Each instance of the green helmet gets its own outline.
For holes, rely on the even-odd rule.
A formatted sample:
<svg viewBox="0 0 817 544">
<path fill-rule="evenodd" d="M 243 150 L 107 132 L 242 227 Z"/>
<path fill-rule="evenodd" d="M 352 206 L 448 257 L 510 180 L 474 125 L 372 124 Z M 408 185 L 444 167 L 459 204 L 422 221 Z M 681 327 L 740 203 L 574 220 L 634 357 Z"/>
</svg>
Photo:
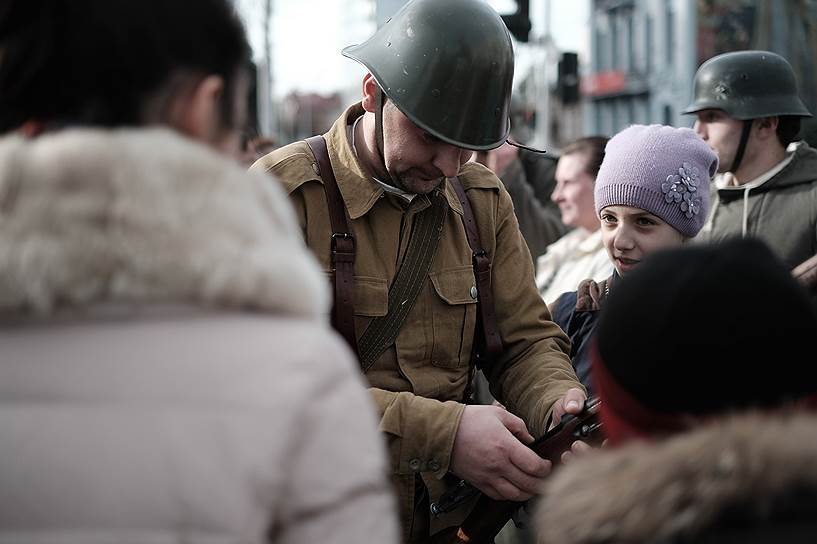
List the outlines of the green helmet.
<svg viewBox="0 0 817 544">
<path fill-rule="evenodd" d="M 810 113 L 798 96 L 795 74 L 791 66 L 783 57 L 769 51 L 739 51 L 718 55 L 708 60 L 699 67 L 694 79 L 693 102 L 684 110 L 683 114 L 692 114 L 705 109 L 720 109 L 739 121 L 774 116 L 788 116 L 811 117 Z"/>
<path fill-rule="evenodd" d="M 514 63 L 513 47 L 510 35 L 500 16 L 484 0 L 412 0 L 363 44 L 346 47 L 342 54 L 363 64 L 369 70 L 387 98 L 416 125 L 443 141 L 466 149 L 483 150 L 495 148 L 505 142 L 510 130 L 509 115 Z"/>
</svg>

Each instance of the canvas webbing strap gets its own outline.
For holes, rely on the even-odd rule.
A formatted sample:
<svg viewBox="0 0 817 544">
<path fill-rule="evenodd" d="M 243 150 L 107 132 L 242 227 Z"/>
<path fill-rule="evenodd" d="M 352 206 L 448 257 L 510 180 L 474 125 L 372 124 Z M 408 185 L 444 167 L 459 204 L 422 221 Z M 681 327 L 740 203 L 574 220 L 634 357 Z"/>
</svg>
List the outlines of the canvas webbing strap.
<svg viewBox="0 0 817 544">
<path fill-rule="evenodd" d="M 374 318 L 362 335 L 359 342 L 359 352 L 361 368 L 365 374 L 385 350 L 393 344 L 405 319 L 412 308 L 422 287 L 426 280 L 442 233 L 442 227 L 448 208 L 446 199 L 440 191 L 435 191 L 429 195 L 431 205 L 416 214 L 410 235 L 409 245 L 389 292 L 388 301 L 388 314 Z"/>
<path fill-rule="evenodd" d="M 345 339 L 354 352 L 358 353 L 354 322 L 354 298 L 353 294 L 354 278 L 355 241 L 347 222 L 345 205 L 337 185 L 324 138 L 320 135 L 305 139 L 317 162 L 326 195 L 332 232 L 331 241 L 331 264 L 333 275 L 334 291 L 332 315 L 332 325 Z"/>
</svg>

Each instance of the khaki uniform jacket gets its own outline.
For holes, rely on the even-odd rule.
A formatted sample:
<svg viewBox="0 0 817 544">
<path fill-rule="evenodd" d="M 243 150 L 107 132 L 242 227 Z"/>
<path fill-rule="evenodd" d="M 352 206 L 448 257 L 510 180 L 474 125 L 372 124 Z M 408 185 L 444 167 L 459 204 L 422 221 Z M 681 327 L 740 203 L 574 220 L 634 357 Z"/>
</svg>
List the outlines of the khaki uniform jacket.
<svg viewBox="0 0 817 544">
<path fill-rule="evenodd" d="M 465 406 L 461 403 L 468 380 L 477 314 L 475 281 L 470 250 L 462 222 L 462 208 L 452 188 L 446 184 L 443 189 L 450 208 L 428 277 L 393 346 L 382 354 L 366 375 L 381 415 L 380 428 L 386 436 L 406 536 L 412 525 L 416 473 L 421 473 L 434 500 L 443 489 L 439 482 L 446 474 L 459 421 Z M 572 387 L 580 387 L 568 359 L 569 340 L 551 318 L 535 287 L 531 257 L 520 233 L 509 195 L 495 175 L 483 166 L 468 162 L 458 174 L 471 203 L 483 246 L 492 261 L 492 287 L 504 353 L 487 372 L 493 394 L 512 412 L 523 418 L 534 437 L 543 433 L 552 403 Z M 347 208 L 350 226 L 356 239 L 355 292 L 356 331 L 359 338 L 372 318 L 388 313 L 388 290 L 406 251 L 415 215 L 430 204 L 426 195 L 417 195 L 411 202 L 387 193 L 365 173 L 347 139 L 348 126 L 364 112 L 359 104 L 345 111 L 325 136 L 334 173 Z M 324 270 L 329 271 L 331 230 L 326 198 L 312 153 L 305 142 L 297 142 L 276 150 L 253 166 L 273 173 L 284 182 L 296 209 L 308 246 L 314 250 Z"/>
</svg>

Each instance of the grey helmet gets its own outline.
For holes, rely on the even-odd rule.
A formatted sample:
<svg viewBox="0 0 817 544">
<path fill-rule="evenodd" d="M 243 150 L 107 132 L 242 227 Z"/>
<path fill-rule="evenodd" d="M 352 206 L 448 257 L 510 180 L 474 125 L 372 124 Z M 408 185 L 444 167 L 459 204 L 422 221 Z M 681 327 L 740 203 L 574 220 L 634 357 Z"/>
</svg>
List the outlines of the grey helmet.
<svg viewBox="0 0 817 544">
<path fill-rule="evenodd" d="M 513 46 L 510 35 L 499 14 L 483 0 L 412 0 L 365 42 L 343 49 L 343 54 L 363 64 L 370 72 L 386 97 L 415 124 L 446 143 L 472 150 L 489 150 L 506 142 L 510 129 L 509 117 L 514 64 Z"/>
<path fill-rule="evenodd" d="M 795 75 L 791 66 L 786 59 L 774 53 L 766 51 L 736 51 L 722 54 L 709 59 L 700 66 L 694 78 L 693 101 L 682 113 L 693 114 L 704 109 L 720 109 L 736 120 L 745 120 L 775 116 L 787 116 L 812 117 L 798 95 Z"/>
</svg>

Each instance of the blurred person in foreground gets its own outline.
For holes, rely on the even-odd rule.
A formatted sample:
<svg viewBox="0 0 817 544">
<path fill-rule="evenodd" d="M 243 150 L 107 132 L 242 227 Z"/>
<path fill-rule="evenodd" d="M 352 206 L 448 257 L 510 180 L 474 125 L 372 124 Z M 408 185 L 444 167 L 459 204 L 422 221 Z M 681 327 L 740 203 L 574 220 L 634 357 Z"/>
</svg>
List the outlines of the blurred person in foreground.
<svg viewBox="0 0 817 544">
<path fill-rule="evenodd" d="M 571 339 L 571 360 L 578 377 L 591 392 L 594 386 L 590 378 L 590 350 L 601 310 L 610 292 L 614 290 L 620 278 L 627 275 L 652 253 L 658 250 L 681 246 L 697 235 L 704 223 L 709 207 L 709 186 L 718 164 L 717 157 L 691 129 L 658 125 L 634 125 L 615 135 L 606 146 L 606 152 L 595 183 L 594 206 L 601 225 L 602 242 L 613 269 L 612 275 L 601 281 L 586 279 L 579 284 L 577 290 L 563 294 L 551 306 L 554 321 L 562 327 Z"/>
<path fill-rule="evenodd" d="M 69 2 L 22 0 L 3 3 L 0 13 L 0 169 L 0 542 L 392 542 L 397 540 L 397 522 L 374 412 L 347 348 L 324 322 L 329 300 L 322 274 L 302 242 L 286 196 L 263 176 L 247 174 L 234 159 L 246 113 L 248 47 L 242 27 L 227 0 L 74 0 Z"/>
<path fill-rule="evenodd" d="M 737 51 L 716 56 L 703 63 L 695 75 L 692 102 L 683 113 L 697 116 L 694 129 L 720 157 L 719 176 L 715 178 L 712 212 L 700 237 L 701 241 L 719 242 L 734 237 L 757 237 L 764 241 L 789 268 L 794 269 L 817 252 L 817 151 L 798 138 L 802 118 L 812 116 L 799 97 L 794 71 L 785 58 L 768 51 Z M 817 295 L 812 295 L 813 304 L 817 304 Z"/>
<path fill-rule="evenodd" d="M 522 500 L 531 496 L 552 467 L 525 446 L 566 412 L 579 412 L 586 396 L 569 363 L 567 339 L 536 292 L 530 254 L 518 228 L 509 195 L 495 175 L 484 166 L 469 161 L 474 151 L 494 149 L 506 142 L 514 60 L 512 40 L 500 16 L 482 0 L 416 0 L 408 3 L 364 44 L 346 48 L 343 54 L 362 63 L 369 71 L 362 80 L 362 101 L 349 107 L 324 136 L 290 144 L 263 158 L 253 167 L 276 174 L 291 196 L 307 242 L 336 287 L 335 324 L 357 352 L 380 413 L 380 427 L 387 440 L 393 480 L 398 493 L 405 542 L 427 542 L 431 533 L 459 524 L 469 512 L 465 507 L 431 519 L 428 505 L 463 478 L 493 498 Z M 507 407 L 466 405 L 477 350 L 493 395 Z"/>
<path fill-rule="evenodd" d="M 562 223 L 574 229 L 547 247 L 545 252 L 536 260 L 536 282 L 540 293 L 546 304 L 551 304 L 564 293 L 575 290 L 580 282 L 588 278 L 600 281 L 608 277 L 613 269 L 602 242 L 599 218 L 594 207 L 594 190 L 597 174 L 604 158 L 604 152 L 608 139 L 599 135 L 579 139 L 567 145 L 560 156 L 555 173 L 556 185 L 550 198 L 560 209 Z"/>
<path fill-rule="evenodd" d="M 654 254 L 621 281 L 604 308 L 598 328 L 593 358 L 593 378 L 601 403 L 601 418 L 611 446 L 574 459 L 546 484 L 538 514 L 539 542 L 565 544 L 666 542 L 679 543 L 812 543 L 817 532 L 817 416 L 817 367 L 814 363 L 814 339 L 817 334 L 817 321 L 804 292 L 769 248 L 759 240 L 734 240 L 718 246 L 695 245 Z"/>
</svg>

